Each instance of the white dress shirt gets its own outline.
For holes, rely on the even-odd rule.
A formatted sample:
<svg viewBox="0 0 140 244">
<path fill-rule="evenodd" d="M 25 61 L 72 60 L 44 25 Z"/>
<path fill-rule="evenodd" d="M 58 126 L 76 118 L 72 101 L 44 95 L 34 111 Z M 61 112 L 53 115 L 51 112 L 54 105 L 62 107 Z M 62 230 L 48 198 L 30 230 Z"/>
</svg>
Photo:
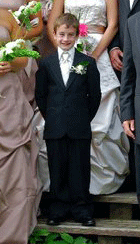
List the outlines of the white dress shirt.
<svg viewBox="0 0 140 244">
<path fill-rule="evenodd" d="M 67 81 L 69 77 L 70 69 L 72 65 L 74 57 L 75 52 L 75 48 L 73 46 L 71 49 L 67 51 L 69 55 L 68 61 L 69 69 L 68 71 L 64 70 L 63 61 L 62 55 L 64 51 L 65 50 L 62 50 L 59 46 L 58 49 L 58 54 L 60 66 L 63 79 L 65 85 L 67 85 Z"/>
<path fill-rule="evenodd" d="M 130 4 L 130 9 L 132 9 L 132 6 L 134 2 L 134 0 L 129 0 Z"/>
</svg>

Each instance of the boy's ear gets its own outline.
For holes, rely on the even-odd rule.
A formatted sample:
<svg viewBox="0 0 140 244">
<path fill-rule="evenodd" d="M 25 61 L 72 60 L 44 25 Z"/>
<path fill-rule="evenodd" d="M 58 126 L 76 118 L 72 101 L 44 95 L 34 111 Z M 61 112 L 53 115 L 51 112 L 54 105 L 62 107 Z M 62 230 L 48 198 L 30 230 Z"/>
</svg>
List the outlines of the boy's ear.
<svg viewBox="0 0 140 244">
<path fill-rule="evenodd" d="M 79 33 L 77 36 L 76 34 L 76 41 L 77 41 L 79 37 Z"/>
<path fill-rule="evenodd" d="M 55 31 L 53 31 L 53 35 L 54 39 L 56 39 L 56 35 Z"/>
</svg>

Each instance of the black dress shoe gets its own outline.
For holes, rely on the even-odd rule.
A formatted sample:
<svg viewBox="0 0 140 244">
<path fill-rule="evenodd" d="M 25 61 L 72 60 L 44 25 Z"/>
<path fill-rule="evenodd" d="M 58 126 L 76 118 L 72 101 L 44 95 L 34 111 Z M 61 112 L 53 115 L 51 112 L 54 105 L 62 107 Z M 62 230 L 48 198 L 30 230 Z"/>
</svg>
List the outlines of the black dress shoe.
<svg viewBox="0 0 140 244">
<path fill-rule="evenodd" d="M 50 225 L 59 225 L 60 223 L 60 222 L 59 218 L 56 218 L 52 219 L 48 219 L 47 224 Z"/>
<path fill-rule="evenodd" d="M 95 226 L 95 220 L 94 219 L 90 219 L 88 220 L 83 220 L 82 223 L 83 226 Z"/>
<path fill-rule="evenodd" d="M 92 216 L 91 212 L 90 212 L 88 207 L 85 205 L 74 205 L 72 209 L 72 215 L 75 221 L 80 223 L 84 226 L 95 226 L 95 221 L 92 217 Z"/>
</svg>

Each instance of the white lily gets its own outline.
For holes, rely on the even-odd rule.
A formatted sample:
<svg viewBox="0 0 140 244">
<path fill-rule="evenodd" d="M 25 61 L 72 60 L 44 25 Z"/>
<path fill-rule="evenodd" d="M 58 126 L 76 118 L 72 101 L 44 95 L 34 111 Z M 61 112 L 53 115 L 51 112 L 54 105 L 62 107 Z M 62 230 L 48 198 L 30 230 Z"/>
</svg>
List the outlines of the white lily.
<svg viewBox="0 0 140 244">
<path fill-rule="evenodd" d="M 14 42 L 8 42 L 5 46 L 6 49 L 14 49 L 12 48 L 16 47 L 17 44 L 13 41 Z"/>
<path fill-rule="evenodd" d="M 13 50 L 10 48 L 6 48 L 5 51 L 6 56 L 8 54 L 13 53 Z"/>
</svg>

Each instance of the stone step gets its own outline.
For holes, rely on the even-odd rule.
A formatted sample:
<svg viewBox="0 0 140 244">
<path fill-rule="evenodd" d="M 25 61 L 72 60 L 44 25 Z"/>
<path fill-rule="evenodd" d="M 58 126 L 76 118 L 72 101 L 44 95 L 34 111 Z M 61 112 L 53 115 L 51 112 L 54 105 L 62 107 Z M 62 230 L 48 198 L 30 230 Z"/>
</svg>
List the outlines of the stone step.
<svg viewBox="0 0 140 244">
<path fill-rule="evenodd" d="M 98 244 L 123 244 L 123 238 L 140 238 L 140 220 L 132 220 L 133 210 L 133 205 L 136 209 L 138 208 L 137 203 L 138 205 L 136 193 L 116 193 L 116 194 L 97 196 L 93 196 L 93 200 L 96 204 L 100 203 L 103 207 L 109 206 L 109 216 L 106 218 L 96 218 L 96 227 L 87 227 L 83 226 L 79 223 L 76 223 L 72 221 L 68 221 L 61 224 L 57 226 L 51 226 L 47 225 L 47 218 L 38 218 L 38 224 L 36 228 L 43 229 L 47 228 L 48 231 L 53 232 L 61 233 L 65 232 L 70 234 L 87 235 L 92 235 L 98 237 Z"/>
<path fill-rule="evenodd" d="M 107 195 L 105 195 L 93 196 L 93 201 L 96 202 L 112 203 L 130 204 L 134 205 L 132 204 L 138 204 L 137 197 L 135 192 L 131 192 L 127 193 L 118 193 Z"/>
<path fill-rule="evenodd" d="M 103 206 L 104 208 L 106 203 L 109 207 L 109 219 L 118 219 L 129 220 L 133 219 L 133 212 L 134 208 L 138 208 L 138 204 L 137 197 L 136 193 L 132 192 L 133 193 L 119 193 L 107 195 L 93 196 L 93 200 L 96 204 L 101 203 L 99 204 L 104 204 Z"/>
<path fill-rule="evenodd" d="M 48 231 L 53 232 L 57 232 L 62 233 L 64 232 L 72 234 L 84 234 L 89 235 L 108 236 L 116 236 L 135 237 L 140 237 L 140 221 L 138 220 L 119 220 L 115 219 L 111 220 L 107 219 L 95 219 L 96 223 L 96 226 L 94 227 L 89 227 L 83 226 L 79 223 L 78 223 L 71 221 L 67 222 L 63 222 L 62 224 L 55 226 L 50 226 L 46 224 L 47 221 L 48 220 L 43 218 L 38 220 L 38 224 L 36 228 L 43 229 L 47 228 Z"/>
</svg>

